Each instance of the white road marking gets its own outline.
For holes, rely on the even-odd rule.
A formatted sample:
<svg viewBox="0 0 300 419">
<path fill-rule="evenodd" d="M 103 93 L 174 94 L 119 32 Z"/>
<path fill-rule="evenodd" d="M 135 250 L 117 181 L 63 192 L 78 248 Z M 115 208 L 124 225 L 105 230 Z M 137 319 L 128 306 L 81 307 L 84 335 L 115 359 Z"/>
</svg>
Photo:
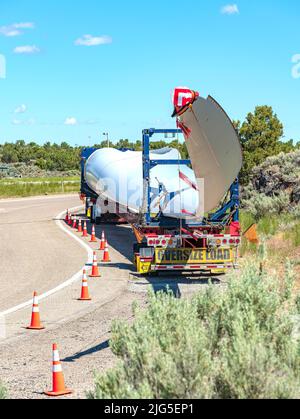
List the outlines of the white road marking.
<svg viewBox="0 0 300 419">
<path fill-rule="evenodd" d="M 60 200 L 61 199 L 72 198 L 77 197 L 78 199 L 78 194 L 69 194 L 65 195 L 51 195 L 37 196 L 21 198 L 8 198 L 0 199 L 0 203 L 16 203 L 21 202 L 32 201 L 49 200 L 56 199 Z"/>
<path fill-rule="evenodd" d="M 86 250 L 88 255 L 88 259 L 87 264 L 92 264 L 93 260 L 93 251 L 86 243 L 73 233 L 67 228 L 65 226 L 61 220 L 65 214 L 65 210 L 57 216 L 56 224 L 59 228 L 79 243 Z M 51 290 L 39 296 L 39 301 L 45 300 L 47 298 L 69 286 L 78 281 L 82 279 L 82 272 L 86 265 L 82 269 L 73 276 L 58 286 Z M 30 300 L 10 309 L 9 309 L 4 312 L 0 313 L 0 318 L 16 312 L 20 310 L 28 307 L 32 305 L 32 299 Z M 74 208 L 70 209 L 71 212 L 75 212 L 82 208 L 81 206 Z"/>
</svg>

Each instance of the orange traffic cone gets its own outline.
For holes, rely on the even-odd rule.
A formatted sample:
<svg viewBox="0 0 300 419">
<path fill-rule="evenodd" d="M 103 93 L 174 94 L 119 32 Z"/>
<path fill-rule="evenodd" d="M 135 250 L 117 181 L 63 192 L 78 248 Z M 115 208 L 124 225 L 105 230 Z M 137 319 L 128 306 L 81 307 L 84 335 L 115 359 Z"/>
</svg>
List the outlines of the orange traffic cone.
<svg viewBox="0 0 300 419">
<path fill-rule="evenodd" d="M 86 220 L 84 223 L 83 233 L 82 237 L 88 237 L 87 224 Z"/>
<path fill-rule="evenodd" d="M 90 242 L 93 243 L 97 242 L 95 230 L 95 226 L 93 224 L 92 229 L 91 239 Z"/>
<path fill-rule="evenodd" d="M 100 244 L 100 249 L 98 250 L 102 251 L 105 250 L 105 246 L 106 242 L 104 230 L 102 233 L 102 236 Z"/>
<path fill-rule="evenodd" d="M 80 301 L 91 301 L 90 294 L 89 296 L 88 282 L 87 277 L 86 270 L 84 270 L 83 273 L 82 285 L 81 298 L 77 299 Z"/>
<path fill-rule="evenodd" d="M 79 219 L 78 226 L 78 233 L 82 233 L 83 232 L 82 225 L 82 221 L 83 220 Z"/>
<path fill-rule="evenodd" d="M 74 216 L 73 221 L 73 227 L 72 225 L 73 229 L 75 229 L 77 228 L 77 220 L 76 216 Z"/>
<path fill-rule="evenodd" d="M 96 251 L 95 253 L 94 251 L 93 264 L 92 269 L 92 273 L 88 276 L 91 278 L 97 278 L 101 277 L 99 270 L 97 259 Z"/>
<path fill-rule="evenodd" d="M 31 321 L 31 325 L 26 328 L 29 330 L 41 330 L 45 329 L 42 325 L 40 319 L 39 307 L 38 296 L 37 292 L 34 292 L 33 301 L 32 314 Z"/>
<path fill-rule="evenodd" d="M 60 360 L 58 349 L 56 344 L 54 344 L 53 347 L 53 390 L 48 392 L 44 392 L 44 394 L 48 396 L 55 397 L 66 395 L 73 393 L 73 391 L 66 388 L 65 385 L 64 377 Z"/>
<path fill-rule="evenodd" d="M 111 262 L 109 254 L 108 245 L 107 241 L 106 240 L 104 253 L 102 261 L 104 263 Z"/>
</svg>

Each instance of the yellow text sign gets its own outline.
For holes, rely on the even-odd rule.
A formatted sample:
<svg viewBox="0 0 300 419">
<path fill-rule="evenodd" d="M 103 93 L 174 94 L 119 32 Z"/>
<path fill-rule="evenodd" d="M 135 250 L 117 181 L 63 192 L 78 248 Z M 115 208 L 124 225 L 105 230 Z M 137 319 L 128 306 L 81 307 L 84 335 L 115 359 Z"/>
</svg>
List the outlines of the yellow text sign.
<svg viewBox="0 0 300 419">
<path fill-rule="evenodd" d="M 157 264 L 202 264 L 211 263 L 215 264 L 224 263 L 224 262 L 229 263 L 233 262 L 233 253 L 232 249 L 228 248 L 219 248 L 221 249 L 215 248 L 217 249 L 156 249 L 155 254 Z"/>
</svg>

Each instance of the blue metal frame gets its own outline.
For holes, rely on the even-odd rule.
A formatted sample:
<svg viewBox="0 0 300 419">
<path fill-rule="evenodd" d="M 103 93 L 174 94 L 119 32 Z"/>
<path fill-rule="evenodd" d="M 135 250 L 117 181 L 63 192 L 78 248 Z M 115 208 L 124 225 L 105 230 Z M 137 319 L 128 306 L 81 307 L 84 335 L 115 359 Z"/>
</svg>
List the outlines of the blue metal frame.
<svg viewBox="0 0 300 419">
<path fill-rule="evenodd" d="M 222 222 L 223 218 L 227 215 L 227 211 L 230 210 L 234 213 L 233 217 L 233 221 L 238 222 L 239 220 L 240 197 L 239 188 L 239 179 L 236 179 L 236 180 L 232 185 L 230 189 L 230 200 L 221 208 L 212 215 L 211 214 L 210 221 L 213 222 Z"/>
<path fill-rule="evenodd" d="M 180 134 L 183 132 L 179 129 L 157 129 L 151 128 L 143 131 L 143 179 L 145 187 L 144 208 L 146 207 L 145 221 L 147 225 L 151 224 L 152 220 L 151 215 L 151 198 L 150 175 L 151 169 L 159 165 L 186 165 L 191 164 L 191 160 L 150 160 L 150 143 L 151 139 L 154 134 Z"/>
<path fill-rule="evenodd" d="M 145 187 L 144 190 L 145 192 L 143 209 L 145 209 L 145 221 L 146 225 L 158 225 L 164 225 L 168 223 L 166 217 L 160 216 L 159 223 L 157 219 L 153 220 L 151 216 L 151 196 L 150 177 L 151 169 L 159 165 L 187 165 L 192 164 L 190 160 L 166 160 L 150 160 L 150 143 L 151 139 L 154 134 L 180 134 L 183 132 L 178 129 L 153 129 L 143 130 L 143 179 Z M 228 202 L 213 214 L 210 215 L 208 220 L 205 221 L 202 225 L 206 225 L 207 221 L 212 224 L 219 224 L 224 222 L 229 210 L 234 213 L 233 216 L 233 221 L 239 221 L 239 210 L 240 204 L 239 185 L 239 181 L 237 178 L 230 189 L 230 198 Z M 174 220 L 170 221 L 174 224 Z"/>
<path fill-rule="evenodd" d="M 151 194 L 150 179 L 151 169 L 159 165 L 187 165 L 191 164 L 191 160 L 150 160 L 150 145 L 151 139 L 154 134 L 180 134 L 183 132 L 178 129 L 149 129 L 143 131 L 143 178 L 145 187 L 144 208 L 146 207 L 145 220 L 146 225 L 167 226 L 176 224 L 176 220 L 170 219 L 161 215 L 153 220 L 151 217 Z M 229 210 L 234 213 L 233 217 L 233 221 L 239 221 L 240 196 L 239 191 L 239 180 L 237 179 L 230 188 L 230 199 L 224 206 L 209 216 L 208 220 L 204 220 L 204 225 L 207 221 L 212 224 L 219 224 L 224 222 Z M 84 177 L 84 172 L 86 161 L 99 148 L 86 148 L 82 150 L 81 157 L 81 192 L 90 198 L 96 199 L 99 197 L 88 186 Z M 162 186 L 160 185 L 160 193 L 162 190 Z M 126 151 L 125 149 L 120 151 Z"/>
</svg>

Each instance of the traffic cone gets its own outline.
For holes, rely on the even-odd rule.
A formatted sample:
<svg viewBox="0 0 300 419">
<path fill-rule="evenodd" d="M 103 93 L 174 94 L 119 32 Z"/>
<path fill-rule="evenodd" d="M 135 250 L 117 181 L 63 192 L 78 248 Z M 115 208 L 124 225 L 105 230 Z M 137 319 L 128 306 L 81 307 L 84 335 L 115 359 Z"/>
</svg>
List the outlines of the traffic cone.
<svg viewBox="0 0 300 419">
<path fill-rule="evenodd" d="M 105 250 L 105 245 L 106 243 L 105 234 L 103 230 L 102 235 L 102 236 L 100 244 L 100 249 L 98 250 L 103 251 Z"/>
<path fill-rule="evenodd" d="M 88 276 L 91 278 L 97 278 L 101 277 L 99 270 L 97 259 L 96 251 L 95 253 L 94 251 L 93 262 L 92 269 L 92 273 Z"/>
<path fill-rule="evenodd" d="M 107 241 L 106 240 L 104 253 L 102 261 L 104 263 L 111 262 L 109 254 L 108 245 Z"/>
<path fill-rule="evenodd" d="M 69 221 L 69 210 L 67 210 L 66 213 L 65 222 L 68 223 Z"/>
<path fill-rule="evenodd" d="M 48 392 L 48 391 L 43 393 L 48 396 L 55 397 L 66 395 L 73 393 L 73 391 L 65 387 L 64 375 L 63 374 L 58 350 L 56 344 L 53 344 L 53 371 L 52 369 L 53 375 L 53 390 Z"/>
<path fill-rule="evenodd" d="M 77 228 L 77 218 L 75 215 L 73 219 L 73 224 L 72 228 L 75 229 Z"/>
<path fill-rule="evenodd" d="M 82 225 L 82 221 L 83 220 L 79 219 L 78 226 L 78 233 L 82 233 L 83 232 Z"/>
<path fill-rule="evenodd" d="M 73 215 L 69 215 L 69 220 L 68 225 L 71 226 L 72 224 Z"/>
<path fill-rule="evenodd" d="M 82 285 L 81 298 L 77 299 L 80 301 L 91 301 L 90 294 L 89 296 L 88 282 L 87 277 L 86 270 L 84 270 L 83 273 Z"/>
<path fill-rule="evenodd" d="M 93 243 L 97 242 L 95 230 L 95 226 L 93 224 L 92 229 L 91 239 L 90 242 Z"/>
<path fill-rule="evenodd" d="M 82 237 L 88 237 L 87 224 L 86 220 L 84 223 L 83 233 Z"/>
<path fill-rule="evenodd" d="M 39 307 L 38 296 L 37 292 L 34 292 L 33 301 L 32 314 L 31 321 L 31 325 L 26 328 L 29 330 L 41 330 L 45 329 L 42 325 L 40 319 Z"/>
</svg>

